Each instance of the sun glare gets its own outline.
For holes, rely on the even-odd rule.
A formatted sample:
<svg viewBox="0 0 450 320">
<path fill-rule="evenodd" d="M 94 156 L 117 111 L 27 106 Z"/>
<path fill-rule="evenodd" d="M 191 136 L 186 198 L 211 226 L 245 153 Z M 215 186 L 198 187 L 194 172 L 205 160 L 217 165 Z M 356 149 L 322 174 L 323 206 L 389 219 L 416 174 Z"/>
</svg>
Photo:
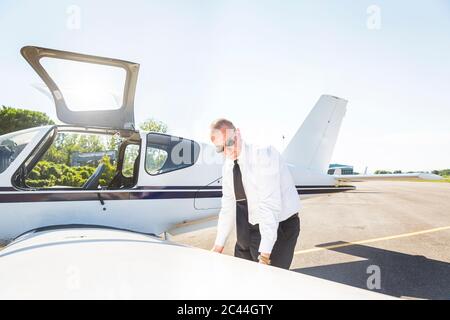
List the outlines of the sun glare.
<svg viewBox="0 0 450 320">
<path fill-rule="evenodd" d="M 122 108 L 123 100 L 124 88 L 126 77 L 126 73 L 123 68 L 99 65 L 75 61 L 47 58 L 42 58 L 41 63 L 59 88 L 69 109 L 73 111 L 104 110 L 110 110 Z"/>
</svg>

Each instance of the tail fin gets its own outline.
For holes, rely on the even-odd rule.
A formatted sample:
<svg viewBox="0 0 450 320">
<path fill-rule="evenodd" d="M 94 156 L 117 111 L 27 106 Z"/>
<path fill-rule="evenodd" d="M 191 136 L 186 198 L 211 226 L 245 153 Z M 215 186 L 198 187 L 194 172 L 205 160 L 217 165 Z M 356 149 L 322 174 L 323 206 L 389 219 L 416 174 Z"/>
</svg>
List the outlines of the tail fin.
<svg viewBox="0 0 450 320">
<path fill-rule="evenodd" d="M 346 109 L 347 101 L 340 98 L 328 95 L 322 95 L 299 129 L 290 142 L 283 153 L 283 157 L 288 163 L 299 167 L 303 167 L 321 173 L 326 173 L 328 169 L 329 164 L 337 139 L 337 138 Z"/>
</svg>

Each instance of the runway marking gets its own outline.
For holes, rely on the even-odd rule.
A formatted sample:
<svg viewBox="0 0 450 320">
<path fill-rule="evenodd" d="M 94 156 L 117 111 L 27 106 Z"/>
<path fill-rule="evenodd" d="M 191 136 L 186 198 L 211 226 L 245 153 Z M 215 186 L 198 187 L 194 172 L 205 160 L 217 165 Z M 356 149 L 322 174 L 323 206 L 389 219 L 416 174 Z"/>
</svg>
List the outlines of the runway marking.
<svg viewBox="0 0 450 320">
<path fill-rule="evenodd" d="M 321 251 L 350 246 L 370 243 L 401 238 L 419 235 L 436 232 L 450 229 L 450 226 L 444 226 L 446 227 L 441 227 L 430 229 L 414 232 L 378 238 L 370 239 L 347 243 L 328 246 L 324 247 L 320 247 L 303 250 L 301 250 L 294 252 L 294 255 Z"/>
</svg>

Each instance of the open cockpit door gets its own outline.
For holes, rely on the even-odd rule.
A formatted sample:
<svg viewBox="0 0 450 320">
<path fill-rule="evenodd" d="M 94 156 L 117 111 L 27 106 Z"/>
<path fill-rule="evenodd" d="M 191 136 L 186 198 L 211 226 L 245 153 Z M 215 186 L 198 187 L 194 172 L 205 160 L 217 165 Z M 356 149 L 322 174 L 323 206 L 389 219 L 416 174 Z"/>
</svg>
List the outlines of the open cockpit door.
<svg viewBox="0 0 450 320">
<path fill-rule="evenodd" d="M 139 67 L 137 63 L 114 59 L 30 46 L 21 48 L 22 55 L 38 74 L 47 86 L 54 100 L 58 119 L 63 122 L 72 125 L 89 126 L 118 129 L 134 129 L 134 100 Z"/>
</svg>

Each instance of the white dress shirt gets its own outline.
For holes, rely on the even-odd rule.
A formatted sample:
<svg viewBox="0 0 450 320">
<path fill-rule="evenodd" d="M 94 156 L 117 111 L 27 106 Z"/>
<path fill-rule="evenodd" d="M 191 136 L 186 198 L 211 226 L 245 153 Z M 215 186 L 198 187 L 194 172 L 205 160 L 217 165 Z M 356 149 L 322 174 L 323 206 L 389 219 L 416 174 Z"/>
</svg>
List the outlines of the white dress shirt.
<svg viewBox="0 0 450 320">
<path fill-rule="evenodd" d="M 279 222 L 283 221 L 299 211 L 301 206 L 298 194 L 292 177 L 286 164 L 277 150 L 273 146 L 261 147 L 248 144 L 243 141 L 240 155 L 237 160 L 241 171 L 243 184 L 247 199 L 249 222 L 253 225 L 258 224 L 261 235 L 261 240 L 258 252 L 270 253 L 277 239 L 277 233 Z M 227 239 L 236 222 L 236 202 L 234 190 L 233 173 L 234 161 L 227 158 L 222 169 L 222 197 L 221 210 L 219 214 L 217 233 L 215 244 L 219 246 L 224 246 Z"/>
</svg>

